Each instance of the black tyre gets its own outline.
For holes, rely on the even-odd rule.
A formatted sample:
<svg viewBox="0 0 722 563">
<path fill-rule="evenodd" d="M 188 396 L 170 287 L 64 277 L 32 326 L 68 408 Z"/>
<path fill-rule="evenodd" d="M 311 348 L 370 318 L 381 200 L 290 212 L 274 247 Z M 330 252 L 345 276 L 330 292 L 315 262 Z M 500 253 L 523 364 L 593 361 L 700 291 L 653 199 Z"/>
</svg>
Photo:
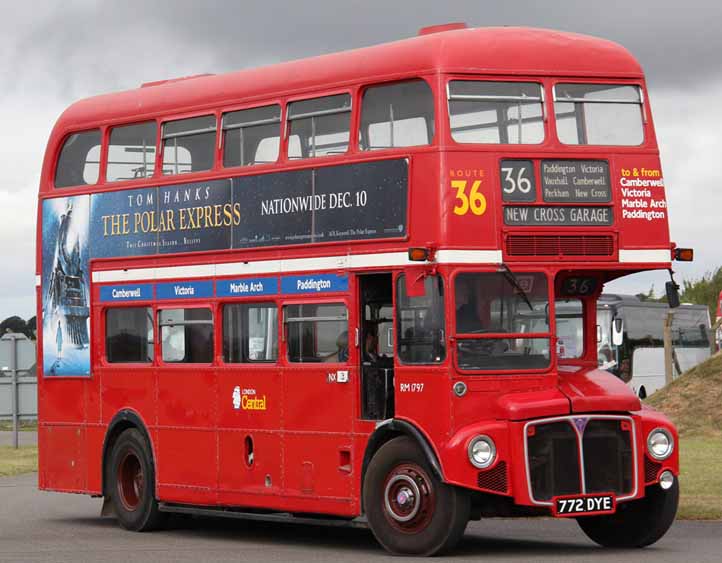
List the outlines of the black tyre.
<svg viewBox="0 0 722 563">
<path fill-rule="evenodd" d="M 158 504 L 155 498 L 155 473 L 149 444 L 137 429 L 127 429 L 119 436 L 111 452 L 109 462 L 109 477 L 107 491 L 111 498 L 112 504 L 119 522 L 123 528 L 134 531 L 149 531 L 157 528 L 164 522 L 165 514 L 159 511 Z"/>
<path fill-rule="evenodd" d="M 662 490 L 657 484 L 646 488 L 646 495 L 643 499 L 620 504 L 615 514 L 606 516 L 581 517 L 577 519 L 580 527 L 590 539 L 602 546 L 620 548 L 641 548 L 652 544 L 659 540 L 668 530 L 674 521 L 677 510 L 679 497 L 679 482 L 675 479 L 673 486 L 667 491 Z"/>
<path fill-rule="evenodd" d="M 414 555 L 433 555 L 447 551 L 454 547 L 462 537 L 469 519 L 470 501 L 468 494 L 459 489 L 442 483 L 433 473 L 423 453 L 412 439 L 399 436 L 384 444 L 376 453 L 369 464 L 363 483 L 363 498 L 366 515 L 372 532 L 381 545 L 393 554 Z"/>
</svg>

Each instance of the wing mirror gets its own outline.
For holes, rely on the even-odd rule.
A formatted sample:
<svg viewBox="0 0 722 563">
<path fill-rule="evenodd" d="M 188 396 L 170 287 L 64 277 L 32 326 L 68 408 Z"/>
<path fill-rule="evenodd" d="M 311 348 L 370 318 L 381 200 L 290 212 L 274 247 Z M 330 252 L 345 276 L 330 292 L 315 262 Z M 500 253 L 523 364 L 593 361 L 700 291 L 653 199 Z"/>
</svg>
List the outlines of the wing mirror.
<svg viewBox="0 0 722 563">
<path fill-rule="evenodd" d="M 680 306 L 680 299 L 678 291 L 678 285 L 673 281 L 668 281 L 665 285 L 665 289 L 666 293 L 667 301 L 670 308 L 676 308 Z"/>
</svg>

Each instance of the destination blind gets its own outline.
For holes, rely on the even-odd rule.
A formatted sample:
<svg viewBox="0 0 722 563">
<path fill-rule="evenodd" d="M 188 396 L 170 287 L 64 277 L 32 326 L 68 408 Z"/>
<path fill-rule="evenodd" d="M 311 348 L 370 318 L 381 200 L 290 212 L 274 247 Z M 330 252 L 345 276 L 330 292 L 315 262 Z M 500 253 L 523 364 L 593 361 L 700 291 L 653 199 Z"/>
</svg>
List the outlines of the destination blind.
<svg viewBox="0 0 722 563">
<path fill-rule="evenodd" d="M 543 201 L 554 203 L 605 203 L 611 201 L 611 187 L 608 162 L 599 160 L 541 160 L 541 180 Z"/>
<path fill-rule="evenodd" d="M 574 227 L 595 226 L 609 226 L 613 224 L 612 207 L 554 206 L 505 206 L 504 211 L 504 223 L 509 226 L 570 226 Z"/>
</svg>

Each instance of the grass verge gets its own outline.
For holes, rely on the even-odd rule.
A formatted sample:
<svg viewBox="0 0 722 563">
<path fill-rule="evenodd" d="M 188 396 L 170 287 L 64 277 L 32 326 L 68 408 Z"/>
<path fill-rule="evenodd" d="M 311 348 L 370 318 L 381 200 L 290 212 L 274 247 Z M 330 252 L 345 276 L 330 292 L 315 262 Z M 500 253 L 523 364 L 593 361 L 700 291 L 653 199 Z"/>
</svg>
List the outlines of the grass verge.
<svg viewBox="0 0 722 563">
<path fill-rule="evenodd" d="M 681 496 L 678 517 L 684 519 L 722 519 L 722 475 L 717 469 L 722 466 L 722 439 L 718 436 L 680 437 L 680 459 L 681 471 L 680 480 Z"/>
<path fill-rule="evenodd" d="M 645 402 L 664 413 L 675 423 L 680 434 L 684 437 L 703 436 L 710 439 L 722 439 L 722 377 L 722 353 L 718 353 L 685 373 L 671 383 L 648 398 Z"/>
<path fill-rule="evenodd" d="M 37 447 L 33 446 L 23 447 L 16 449 L 10 447 L 2 446 L 0 449 L 0 476 L 10 476 L 37 471 Z"/>
<path fill-rule="evenodd" d="M 37 422 L 33 421 L 34 422 L 20 422 L 19 427 L 20 431 L 37 431 Z M 12 431 L 12 421 L 0 421 L 0 431 Z"/>
</svg>

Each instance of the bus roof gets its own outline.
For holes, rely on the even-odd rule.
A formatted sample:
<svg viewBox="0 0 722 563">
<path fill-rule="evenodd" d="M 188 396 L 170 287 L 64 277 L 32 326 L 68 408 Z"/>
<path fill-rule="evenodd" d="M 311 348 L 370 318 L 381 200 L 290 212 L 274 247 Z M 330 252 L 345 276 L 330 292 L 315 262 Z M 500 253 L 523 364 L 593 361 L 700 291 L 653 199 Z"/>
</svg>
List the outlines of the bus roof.
<svg viewBox="0 0 722 563">
<path fill-rule="evenodd" d="M 430 33 L 385 44 L 219 75 L 207 75 L 147 83 L 146 87 L 88 98 L 71 105 L 58 120 L 54 133 L 61 135 L 91 124 L 119 122 L 183 111 L 192 111 L 225 104 L 265 99 L 359 82 L 391 80 L 403 76 L 453 72 L 496 75 L 528 75 L 572 77 L 641 78 L 643 74 L 640 65 L 626 49 L 611 41 L 574 33 L 519 27 L 490 27 L 486 28 L 460 29 Z"/>
<path fill-rule="evenodd" d="M 664 302 L 652 301 L 647 300 L 643 301 L 635 295 L 623 294 L 610 294 L 604 293 L 599 296 L 598 304 L 601 306 L 624 306 L 652 308 L 658 308 L 669 309 L 668 304 Z M 691 310 L 693 309 L 708 310 L 706 305 L 689 303 L 682 303 L 679 308 Z"/>
</svg>

